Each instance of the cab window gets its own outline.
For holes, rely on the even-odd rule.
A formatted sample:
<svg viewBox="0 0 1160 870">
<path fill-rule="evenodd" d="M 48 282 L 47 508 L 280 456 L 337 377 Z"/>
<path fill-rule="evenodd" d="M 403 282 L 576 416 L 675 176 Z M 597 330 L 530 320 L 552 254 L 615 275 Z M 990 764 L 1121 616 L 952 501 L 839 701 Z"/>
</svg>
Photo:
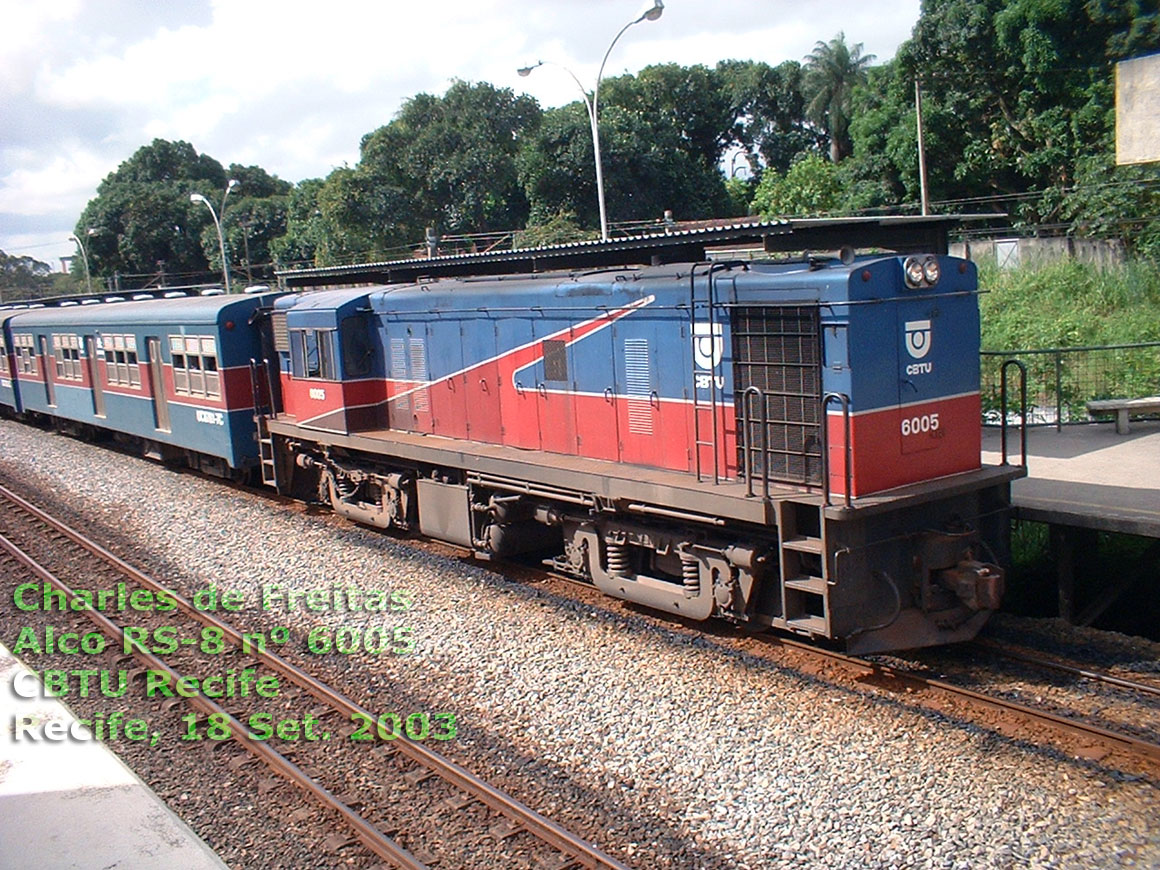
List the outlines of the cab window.
<svg viewBox="0 0 1160 870">
<path fill-rule="evenodd" d="M 329 380 L 337 380 L 334 347 L 334 330 L 306 330 L 290 330 L 291 358 L 291 372 L 294 377 L 301 378 Z"/>
</svg>

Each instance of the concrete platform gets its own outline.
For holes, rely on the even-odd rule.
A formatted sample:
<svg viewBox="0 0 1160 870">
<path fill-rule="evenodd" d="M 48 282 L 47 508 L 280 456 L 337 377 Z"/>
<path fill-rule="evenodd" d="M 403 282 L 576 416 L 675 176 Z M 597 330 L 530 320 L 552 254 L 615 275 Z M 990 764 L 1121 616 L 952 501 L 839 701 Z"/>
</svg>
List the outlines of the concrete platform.
<svg viewBox="0 0 1160 870">
<path fill-rule="evenodd" d="M 22 687 L 32 684 L 25 667 L 0 645 L 0 831 L 0 867 L 54 870 L 104 870 L 108 868 L 218 870 L 227 867 L 183 822 L 100 741 L 68 738 L 55 742 L 14 739 L 15 721 L 27 716 L 60 723 L 76 722 L 70 711 L 55 698 L 22 698 L 14 690 L 14 680 L 20 679 Z"/>
<path fill-rule="evenodd" d="M 1135 421 L 1129 434 L 1118 434 L 1113 423 L 1067 426 L 1058 432 L 1052 427 L 1028 428 L 1028 477 L 1012 483 L 1013 502 L 1019 518 L 1062 526 L 1132 534 L 1160 539 L 1160 421 Z M 997 428 L 983 429 L 983 462 L 996 463 L 1000 461 L 1000 435 Z M 1012 461 L 1018 461 L 1018 428 L 1009 430 L 1008 446 Z"/>
</svg>

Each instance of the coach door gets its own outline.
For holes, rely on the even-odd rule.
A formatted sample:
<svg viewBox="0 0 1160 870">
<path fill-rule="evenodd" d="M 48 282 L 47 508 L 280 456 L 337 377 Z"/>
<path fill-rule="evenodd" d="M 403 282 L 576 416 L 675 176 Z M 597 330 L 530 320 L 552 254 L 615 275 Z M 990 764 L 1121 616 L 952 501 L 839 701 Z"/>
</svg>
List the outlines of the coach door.
<svg viewBox="0 0 1160 870">
<path fill-rule="evenodd" d="M 155 428 L 160 431 L 171 432 L 170 417 L 167 398 L 165 393 L 160 339 L 156 337 L 148 337 L 147 342 L 152 398 L 155 417 Z"/>
<path fill-rule="evenodd" d="M 39 336 L 39 354 L 42 361 L 45 378 L 46 401 L 49 406 L 55 406 L 55 394 L 53 376 L 53 357 L 49 355 L 46 336 Z"/>
<path fill-rule="evenodd" d="M 104 386 L 100 378 L 99 366 L 95 338 L 87 335 L 84 340 L 89 376 L 91 384 L 94 415 L 100 417 L 106 417 Z"/>
</svg>

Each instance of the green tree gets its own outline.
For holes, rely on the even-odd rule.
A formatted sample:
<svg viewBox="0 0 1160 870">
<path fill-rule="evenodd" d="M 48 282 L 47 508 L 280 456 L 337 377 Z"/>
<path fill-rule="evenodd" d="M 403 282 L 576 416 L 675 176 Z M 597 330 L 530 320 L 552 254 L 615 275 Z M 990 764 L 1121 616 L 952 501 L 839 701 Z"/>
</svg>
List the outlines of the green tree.
<svg viewBox="0 0 1160 870">
<path fill-rule="evenodd" d="M 819 41 L 809 56 L 804 67 L 803 91 L 808 101 L 806 108 L 806 116 L 825 131 L 828 137 L 831 161 L 836 164 L 851 152 L 849 129 L 854 88 L 866 81 L 867 69 L 875 59 L 875 55 L 863 55 L 861 42 L 851 47 L 846 44 L 844 33 L 840 33 L 828 43 Z"/>
<path fill-rule="evenodd" d="M 82 213 L 76 229 L 77 236 L 86 240 L 93 279 L 118 273 L 146 277 L 164 272 L 170 281 L 194 283 L 221 269 L 220 250 L 212 217 L 204 205 L 190 201 L 191 192 L 203 193 L 218 211 L 228 178 L 239 182 L 228 199 L 222 225 L 234 269 L 244 260 L 248 242 L 250 250 L 249 266 L 270 263 L 269 243 L 285 232 L 285 207 L 291 185 L 254 166 L 230 165 L 228 172 L 216 159 L 199 153 L 188 143 L 157 139 L 141 148 L 104 179 Z"/>
<path fill-rule="evenodd" d="M 646 67 L 636 75 L 626 75 L 607 79 L 601 84 L 600 101 L 601 112 L 614 106 L 645 119 L 658 130 L 671 131 L 680 139 L 687 154 L 703 167 L 715 169 L 726 147 L 730 144 L 735 111 L 729 96 L 721 86 L 720 75 L 717 71 L 698 65 L 686 67 L 671 63 Z"/>
<path fill-rule="evenodd" d="M 320 249 L 320 257 L 355 256 L 362 252 L 381 251 L 421 241 L 428 225 L 447 235 L 508 229 L 526 222 L 529 207 L 517 174 L 516 155 L 524 138 L 540 123 L 540 110 L 534 99 L 486 83 L 455 82 L 442 97 L 422 93 L 408 100 L 393 121 L 363 138 L 359 163 L 353 170 L 341 169 L 329 176 L 319 196 L 320 212 L 338 235 Z"/>
<path fill-rule="evenodd" d="M 12 301 L 18 299 L 38 298 L 47 294 L 53 288 L 53 273 L 49 265 L 26 255 L 9 255 L 0 249 L 0 301 Z"/>
<path fill-rule="evenodd" d="M 232 272 L 243 273 L 248 281 L 273 278 L 273 258 L 271 243 L 286 233 L 288 200 L 293 185 L 272 175 L 260 167 L 231 164 L 227 172 L 228 178 L 238 182 L 227 199 L 225 213 L 219 215 Z M 220 249 L 216 231 L 211 222 L 202 232 L 200 241 L 211 270 L 218 271 L 222 268 Z"/>
<path fill-rule="evenodd" d="M 280 269 L 297 265 L 316 264 L 316 253 L 320 246 L 324 245 L 328 230 L 319 205 L 319 194 L 325 183 L 322 179 L 306 179 L 293 188 L 287 199 L 286 228 L 284 233 L 270 242 L 270 257 Z"/>
<path fill-rule="evenodd" d="M 1160 48 L 1160 30 L 1155 2 L 1095 0 L 927 0 L 911 40 L 901 46 L 883 96 L 878 123 L 855 129 L 855 151 L 860 155 L 896 130 L 908 128 L 913 137 L 914 81 L 921 79 L 924 95 L 924 124 L 932 199 L 960 200 L 1058 190 L 1074 185 L 1081 157 L 1109 150 L 1113 120 L 1112 69 L 1115 61 Z M 1033 224 L 1059 220 L 1062 197 L 1021 197 L 1018 216 Z M 899 149 L 890 155 L 897 175 L 908 192 L 916 191 L 916 160 Z M 996 210 L 1008 209 L 1012 203 L 992 200 Z"/>
<path fill-rule="evenodd" d="M 819 150 L 825 137 L 809 124 L 805 115 L 805 99 L 802 93 L 802 66 L 795 61 L 787 61 L 774 68 L 761 62 L 730 60 L 717 63 L 718 84 L 729 99 L 731 110 L 731 142 L 745 153 L 752 177 L 759 180 L 766 167 L 783 174 L 800 154 Z"/>
<path fill-rule="evenodd" d="M 686 150 L 679 130 L 646 115 L 614 105 L 601 109 L 601 145 L 607 213 L 610 221 L 659 220 L 668 209 L 680 219 L 699 219 L 723 214 L 729 211 L 723 176 L 715 165 L 707 166 L 693 153 Z M 600 227 L 590 127 L 585 107 L 579 102 L 545 112 L 541 127 L 520 154 L 520 174 L 526 187 L 533 222 L 543 222 L 561 212 L 574 212 L 581 227 Z"/>
<path fill-rule="evenodd" d="M 757 189 L 751 208 L 766 218 L 773 218 L 789 216 L 814 216 L 835 210 L 841 202 L 842 188 L 835 165 L 816 154 L 806 154 L 793 165 L 784 176 L 772 171 L 767 171 Z"/>
<path fill-rule="evenodd" d="M 116 272 L 150 276 L 161 270 L 190 280 L 210 268 L 199 237 L 213 221 L 203 205 L 189 202 L 190 192 L 200 189 L 213 199 L 213 192 L 223 189 L 227 178 L 222 165 L 210 157 L 198 154 L 189 143 L 158 140 L 141 148 L 102 181 L 97 190 L 97 196 L 87 204 L 77 224 L 76 234 L 86 240 L 93 277 L 109 276 Z"/>
<path fill-rule="evenodd" d="M 1061 194 L 1059 206 L 1061 218 L 1072 224 L 1076 235 L 1122 239 L 1132 254 L 1160 263 L 1160 165 L 1115 166 L 1112 154 L 1108 152 L 1082 157 L 1076 165 L 1076 185 Z"/>
<path fill-rule="evenodd" d="M 607 213 L 610 221 L 657 220 L 669 209 L 682 220 L 725 215 L 731 209 L 718 162 L 730 142 L 733 111 L 727 96 L 720 92 L 717 72 L 701 66 L 685 67 L 668 64 L 645 68 L 638 76 L 619 76 L 602 82 L 600 94 L 600 137 Z M 528 198 L 532 223 L 546 222 L 562 212 L 574 214 L 581 228 L 599 227 L 599 219 L 590 123 L 585 105 L 578 101 L 544 112 L 540 127 L 527 139 L 518 159 L 519 173 Z"/>
</svg>

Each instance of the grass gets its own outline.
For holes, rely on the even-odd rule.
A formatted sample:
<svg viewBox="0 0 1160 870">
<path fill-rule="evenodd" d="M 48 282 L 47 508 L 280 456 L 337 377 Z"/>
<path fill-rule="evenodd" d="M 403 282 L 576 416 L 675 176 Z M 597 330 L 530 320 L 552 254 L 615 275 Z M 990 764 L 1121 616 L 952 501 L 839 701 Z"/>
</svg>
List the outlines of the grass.
<svg viewBox="0 0 1160 870">
<path fill-rule="evenodd" d="M 1038 349 L 1160 341 L 1160 264 L 1149 261 L 1138 261 L 1115 267 L 1103 268 L 1073 261 L 1061 261 L 1003 272 L 991 264 L 980 264 L 980 287 L 986 291 L 980 298 L 982 325 L 982 346 L 984 350 Z"/>
</svg>

